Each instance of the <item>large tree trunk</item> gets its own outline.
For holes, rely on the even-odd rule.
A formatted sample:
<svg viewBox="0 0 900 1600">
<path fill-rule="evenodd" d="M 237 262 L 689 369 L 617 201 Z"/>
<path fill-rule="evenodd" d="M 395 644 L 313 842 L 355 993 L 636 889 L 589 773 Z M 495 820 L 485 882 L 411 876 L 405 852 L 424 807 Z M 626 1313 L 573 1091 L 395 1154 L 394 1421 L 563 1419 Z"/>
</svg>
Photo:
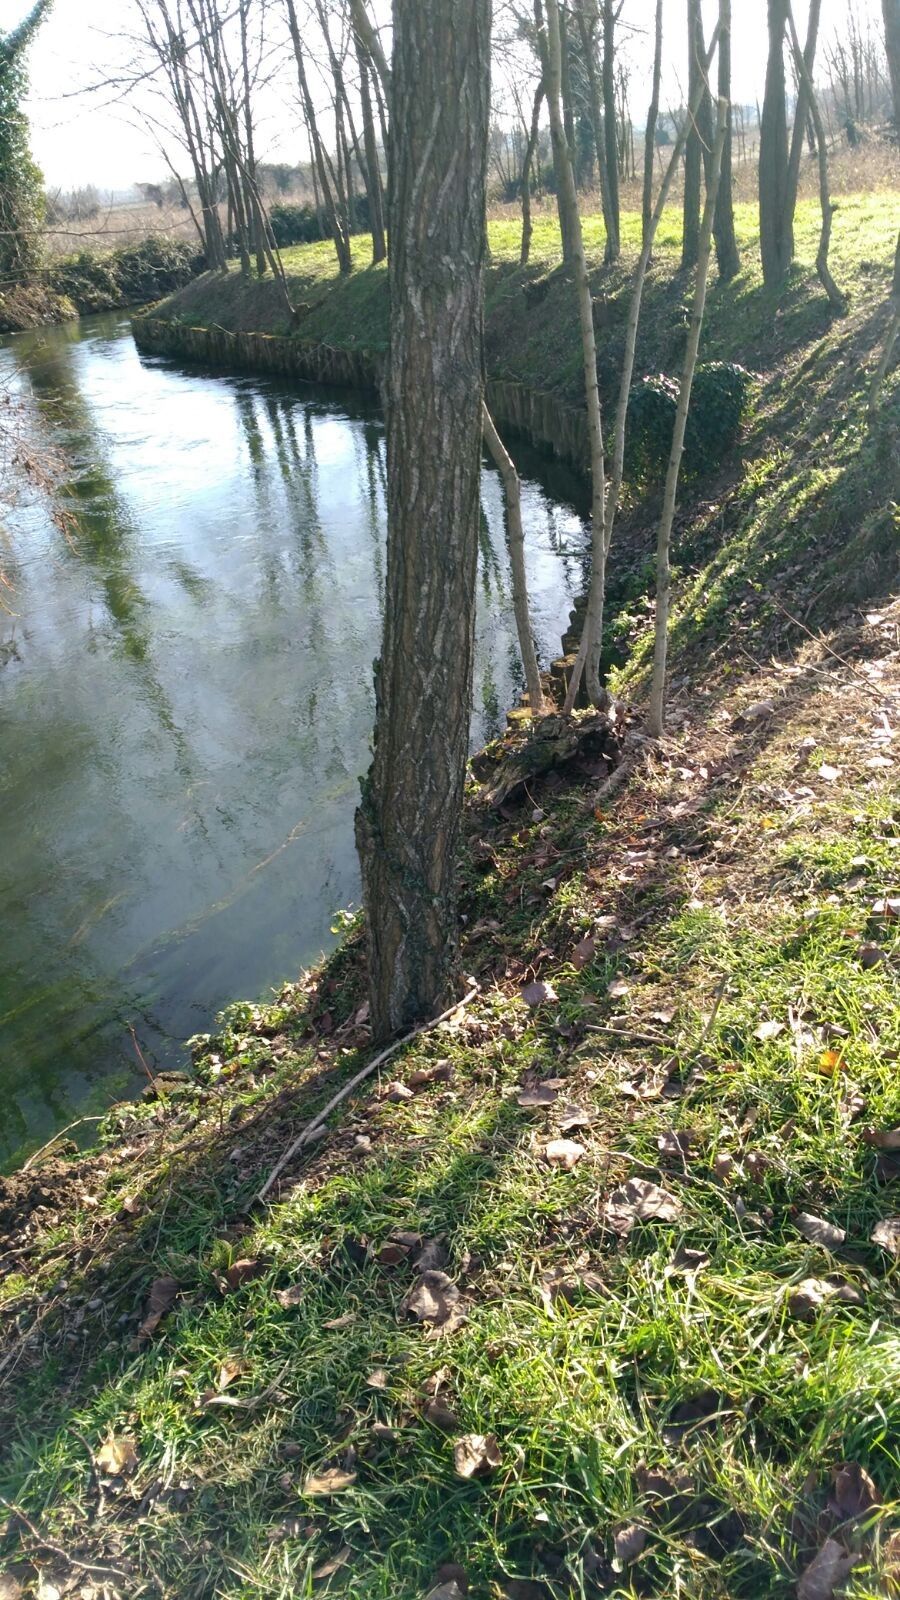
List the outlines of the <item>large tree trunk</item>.
<svg viewBox="0 0 900 1600">
<path fill-rule="evenodd" d="M 900 139 L 900 0 L 882 0 L 886 50 L 893 100 L 893 117 L 896 134 Z"/>
<path fill-rule="evenodd" d="M 788 182 L 788 154 L 784 46 L 788 0 L 767 0 L 769 47 L 764 101 L 761 118 L 759 164 L 760 238 L 763 277 L 767 287 L 779 284 L 790 266 L 794 255 L 793 210 L 789 205 Z"/>
<path fill-rule="evenodd" d="M 671 587 L 670 549 L 686 429 L 703 324 L 712 247 L 712 232 L 727 126 L 727 104 L 720 99 L 709 185 L 700 233 L 699 254 L 692 316 L 682 374 L 657 543 L 657 579 L 653 666 L 648 713 L 648 731 L 654 737 L 662 736 L 665 724 L 665 699 Z M 720 0 L 721 34 L 730 30 L 730 0 Z"/>
<path fill-rule="evenodd" d="M 714 223 L 714 233 L 719 277 L 726 282 L 738 275 L 741 263 L 736 238 L 734 218 L 732 161 L 732 133 L 733 111 L 731 100 L 732 69 L 731 64 L 731 35 L 729 30 L 721 33 L 719 44 L 718 71 L 718 96 L 727 106 L 726 130 Z"/>
<path fill-rule="evenodd" d="M 471 709 L 482 424 L 482 327 L 487 145 L 490 108 L 490 0 L 395 0 L 389 198 L 390 348 L 385 383 L 389 474 L 387 586 L 384 637 L 376 681 L 375 756 L 357 815 L 357 840 L 362 866 L 369 949 L 371 1019 L 375 1040 L 382 1040 L 439 1010 L 448 990 L 456 939 L 456 855 L 466 767 Z"/>
<path fill-rule="evenodd" d="M 642 244 L 646 243 L 651 226 L 653 207 L 653 182 L 655 151 L 655 141 L 660 98 L 663 34 L 663 0 L 656 0 L 655 41 L 654 60 L 651 99 L 647 119 L 645 135 L 642 210 Z"/>
<path fill-rule="evenodd" d="M 701 0 L 687 0 L 689 67 L 689 103 L 698 102 L 697 115 L 689 118 L 689 128 L 685 154 L 682 269 L 690 269 L 698 260 L 703 171 L 712 149 L 712 134 L 711 101 L 703 64 L 705 53 Z"/>
</svg>

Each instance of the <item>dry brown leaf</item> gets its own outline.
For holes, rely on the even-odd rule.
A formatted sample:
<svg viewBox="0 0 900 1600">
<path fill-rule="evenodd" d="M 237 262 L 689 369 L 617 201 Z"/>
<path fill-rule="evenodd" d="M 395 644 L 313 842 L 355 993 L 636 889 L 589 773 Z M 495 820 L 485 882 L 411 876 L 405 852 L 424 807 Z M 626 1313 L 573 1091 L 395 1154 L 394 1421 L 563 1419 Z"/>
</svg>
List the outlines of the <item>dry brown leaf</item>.
<svg viewBox="0 0 900 1600">
<path fill-rule="evenodd" d="M 725 1181 L 731 1174 L 735 1165 L 734 1158 L 730 1153 L 722 1151 L 717 1154 L 713 1162 L 713 1176 L 720 1181 Z"/>
<path fill-rule="evenodd" d="M 754 1031 L 753 1037 L 762 1042 L 768 1042 L 778 1037 L 785 1029 L 785 1023 L 774 1019 L 761 1022 Z"/>
<path fill-rule="evenodd" d="M 495 1435 L 468 1434 L 462 1437 L 455 1444 L 453 1450 L 454 1467 L 457 1474 L 466 1479 L 488 1475 L 503 1464 L 498 1442 Z"/>
<path fill-rule="evenodd" d="M 862 1130 L 861 1135 L 864 1142 L 877 1149 L 889 1152 L 900 1151 L 900 1128 L 891 1130 L 877 1130 L 868 1128 Z"/>
<path fill-rule="evenodd" d="M 690 1155 L 693 1136 L 689 1130 L 667 1130 L 657 1137 L 657 1147 L 661 1155 L 679 1159 L 685 1159 Z"/>
<path fill-rule="evenodd" d="M 847 1519 L 863 1517 L 875 1506 L 881 1504 L 881 1497 L 871 1477 L 858 1462 L 847 1462 L 835 1470 L 831 1506 L 840 1517 Z"/>
<path fill-rule="evenodd" d="M 613 1540 L 617 1570 L 621 1570 L 638 1559 L 646 1546 L 647 1530 L 634 1523 L 629 1523 L 621 1526 L 613 1532 Z"/>
<path fill-rule="evenodd" d="M 456 1433 L 460 1425 L 459 1419 L 453 1410 L 442 1400 L 437 1397 L 428 1401 L 423 1410 L 423 1416 L 428 1423 L 445 1433 Z"/>
<path fill-rule="evenodd" d="M 0 1574 L 0 1600 L 19 1600 L 24 1591 L 17 1578 L 12 1573 Z"/>
<path fill-rule="evenodd" d="M 887 960 L 887 954 L 884 949 L 874 942 L 866 942 L 861 944 L 857 952 L 857 958 L 864 970 L 870 970 Z"/>
<path fill-rule="evenodd" d="M 544 1148 L 543 1152 L 544 1158 L 549 1165 L 562 1168 L 566 1170 L 572 1170 L 586 1152 L 584 1146 L 575 1141 L 564 1139 L 557 1139 L 549 1142 Z"/>
<path fill-rule="evenodd" d="M 871 908 L 871 916 L 880 920 L 891 920 L 900 916 L 900 897 L 885 897 L 874 902 Z"/>
<path fill-rule="evenodd" d="M 313 1571 L 312 1576 L 314 1582 L 322 1582 L 336 1574 L 341 1568 L 347 1564 L 353 1552 L 349 1546 L 345 1546 L 333 1557 L 323 1563 Z"/>
<path fill-rule="evenodd" d="M 413 1099 L 413 1091 L 400 1081 L 395 1081 L 388 1084 L 382 1092 L 381 1098 L 392 1103 L 399 1103 Z"/>
<path fill-rule="evenodd" d="M 677 1250 L 673 1258 L 665 1270 L 667 1276 L 682 1274 L 686 1276 L 694 1274 L 702 1270 L 709 1265 L 711 1258 L 708 1252 L 695 1249 L 682 1245 Z"/>
<path fill-rule="evenodd" d="M 631 990 L 630 984 L 623 978 L 616 978 L 607 987 L 607 994 L 612 998 L 622 998 L 628 995 Z"/>
<path fill-rule="evenodd" d="M 558 995 L 549 982 L 535 981 L 525 986 L 521 991 L 521 997 L 529 1007 L 535 1008 L 547 1002 L 554 1002 L 558 999 Z"/>
<path fill-rule="evenodd" d="M 837 768 L 827 763 L 823 763 L 818 770 L 818 776 L 826 782 L 835 782 L 841 775 L 842 769 Z"/>
<path fill-rule="evenodd" d="M 302 1302 L 305 1294 L 304 1286 L 297 1283 L 275 1293 L 275 1299 L 285 1309 L 292 1309 Z"/>
<path fill-rule="evenodd" d="M 538 1085 L 532 1088 L 523 1089 L 517 1097 L 517 1105 L 524 1109 L 540 1108 L 551 1106 L 556 1102 L 558 1095 L 556 1090 L 545 1085 Z"/>
<path fill-rule="evenodd" d="M 139 1458 L 135 1439 L 130 1436 L 113 1436 L 103 1443 L 96 1455 L 96 1464 L 99 1471 L 107 1476 L 126 1476 L 136 1469 Z"/>
<path fill-rule="evenodd" d="M 562 1109 L 559 1119 L 559 1127 L 561 1132 L 570 1132 L 590 1126 L 592 1119 L 590 1114 L 582 1108 L 572 1104 L 567 1104 Z"/>
<path fill-rule="evenodd" d="M 811 1243 L 832 1250 L 843 1244 L 846 1238 L 846 1232 L 831 1222 L 808 1213 L 800 1213 L 795 1219 L 795 1225 L 800 1233 Z"/>
<path fill-rule="evenodd" d="M 382 1267 L 391 1267 L 399 1265 L 406 1261 L 409 1255 L 409 1249 L 406 1245 L 393 1241 L 389 1241 L 379 1248 L 374 1257 L 375 1261 Z"/>
<path fill-rule="evenodd" d="M 586 936 L 573 948 L 571 958 L 572 964 L 578 971 L 582 970 L 594 960 L 597 948 L 596 941 L 592 936 Z"/>
<path fill-rule="evenodd" d="M 681 1203 L 679 1199 L 648 1180 L 632 1178 L 610 1195 L 604 1211 L 606 1220 L 612 1231 L 624 1238 L 630 1233 L 636 1222 L 650 1220 L 673 1221 L 681 1214 Z"/>
<path fill-rule="evenodd" d="M 847 1580 L 855 1560 L 837 1541 L 829 1538 L 802 1575 L 797 1587 L 797 1600 L 832 1600 L 836 1590 Z"/>
<path fill-rule="evenodd" d="M 336 1467 L 324 1469 L 321 1473 L 310 1473 L 304 1482 L 303 1491 L 306 1495 L 313 1497 L 325 1497 L 337 1494 L 352 1486 L 358 1476 L 354 1471 L 348 1472 Z"/>
<path fill-rule="evenodd" d="M 388 1372 L 383 1368 L 377 1368 L 366 1377 L 366 1386 L 378 1390 L 386 1390 L 388 1385 Z"/>
<path fill-rule="evenodd" d="M 260 1258 L 242 1258 L 232 1264 L 224 1274 L 224 1281 L 229 1291 L 233 1292 L 239 1289 L 244 1284 L 257 1278 L 265 1271 L 265 1264 Z"/>
<path fill-rule="evenodd" d="M 446 1266 L 448 1259 L 448 1251 L 442 1238 L 424 1240 L 413 1264 L 416 1271 L 423 1273 L 434 1270 L 442 1271 Z"/>
<path fill-rule="evenodd" d="M 900 1216 L 893 1216 L 881 1220 L 876 1226 L 871 1235 L 872 1241 L 880 1246 L 894 1256 L 900 1257 Z"/>
<path fill-rule="evenodd" d="M 839 1293 L 838 1286 L 826 1280 L 807 1277 L 787 1292 L 786 1301 L 790 1315 L 800 1320 L 812 1320 L 825 1305 Z"/>
<path fill-rule="evenodd" d="M 458 1326 L 460 1291 L 446 1273 L 434 1270 L 423 1272 L 404 1299 L 401 1308 L 404 1313 L 421 1323 L 429 1324 L 436 1328 L 441 1328 L 451 1322 Z"/>
<path fill-rule="evenodd" d="M 347 1328 L 353 1325 L 356 1320 L 356 1313 L 348 1312 L 338 1317 L 330 1320 L 322 1322 L 322 1327 L 327 1330 L 332 1331 L 339 1331 Z"/>
<path fill-rule="evenodd" d="M 155 1281 L 151 1287 L 143 1319 L 138 1330 L 137 1339 L 140 1343 L 151 1337 L 156 1330 L 162 1318 L 171 1308 L 179 1291 L 179 1284 L 173 1277 L 163 1276 Z"/>
</svg>

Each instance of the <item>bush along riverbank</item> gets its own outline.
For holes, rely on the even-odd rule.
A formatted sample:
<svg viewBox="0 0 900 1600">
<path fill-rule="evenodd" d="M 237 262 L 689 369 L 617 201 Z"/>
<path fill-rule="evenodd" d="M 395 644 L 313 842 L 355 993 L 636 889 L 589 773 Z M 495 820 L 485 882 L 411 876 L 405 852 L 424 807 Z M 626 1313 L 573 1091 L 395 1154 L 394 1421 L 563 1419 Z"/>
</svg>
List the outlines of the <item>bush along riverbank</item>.
<svg viewBox="0 0 900 1600">
<path fill-rule="evenodd" d="M 716 466 L 700 460 L 677 533 L 670 736 L 641 746 L 626 784 L 604 788 L 639 721 L 648 632 L 655 467 L 635 463 L 630 518 L 615 552 L 614 717 L 577 716 L 577 748 L 564 750 L 558 720 L 513 733 L 473 763 L 460 864 L 463 935 L 455 1012 L 378 1063 L 368 1033 L 362 941 L 352 921 L 338 953 L 267 1004 L 235 1004 L 216 1037 L 197 1041 L 190 1073 L 158 1081 L 141 1104 L 114 1108 L 86 1155 L 56 1145 L 0 1185 L 0 1567 L 9 1594 L 131 1594 L 246 1600 L 327 1593 L 363 1600 L 558 1600 L 679 1594 L 687 1600 L 876 1600 L 900 1585 L 898 1266 L 900 1255 L 900 873 L 896 733 L 900 720 L 900 617 L 897 524 L 900 383 L 893 373 L 871 426 L 865 416 L 868 381 L 885 328 L 890 224 L 877 201 L 839 212 L 848 316 L 834 321 L 805 268 L 789 280 L 778 321 L 751 275 L 717 294 L 705 354 L 757 374 L 739 444 Z M 576 406 L 554 243 L 523 278 L 495 226 L 488 331 L 492 376 Z M 327 344 L 369 353 L 384 275 L 333 285 L 315 245 L 302 258 L 311 322 L 302 336 L 259 320 L 270 286 L 200 278 L 153 322 Z M 685 288 L 661 254 L 652 303 L 660 343 L 645 348 L 643 373 L 674 372 Z M 505 341 L 533 281 L 538 298 L 517 343 Z"/>
<path fill-rule="evenodd" d="M 17 332 L 49 323 L 73 320 L 77 316 L 144 305 L 161 299 L 186 286 L 203 268 L 204 262 L 191 242 L 155 236 L 109 252 L 87 250 L 52 261 L 38 282 L 13 286 L 0 294 L 0 333 Z"/>
</svg>

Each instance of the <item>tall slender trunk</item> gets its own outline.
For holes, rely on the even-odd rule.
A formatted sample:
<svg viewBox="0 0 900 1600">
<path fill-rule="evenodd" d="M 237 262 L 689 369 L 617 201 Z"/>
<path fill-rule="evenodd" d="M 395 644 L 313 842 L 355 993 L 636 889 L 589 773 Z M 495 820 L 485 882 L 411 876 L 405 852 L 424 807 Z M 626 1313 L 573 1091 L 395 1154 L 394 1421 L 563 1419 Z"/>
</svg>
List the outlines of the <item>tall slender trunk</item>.
<svg viewBox="0 0 900 1600">
<path fill-rule="evenodd" d="M 807 81 L 812 82 L 820 22 L 821 0 L 810 0 L 810 4 L 806 43 L 803 54 L 807 75 L 798 74 L 798 96 L 790 147 L 785 205 L 792 218 L 796 208 L 804 135 L 810 123 L 810 111 Z M 815 154 L 815 131 L 812 127 L 811 152 Z"/>
<path fill-rule="evenodd" d="M 784 44 L 787 15 L 787 0 L 767 0 L 768 35 L 769 39 L 765 93 L 760 125 L 759 174 L 760 239 L 763 278 L 767 287 L 779 284 L 787 272 L 794 256 L 793 211 L 789 206 L 787 125 Z"/>
<path fill-rule="evenodd" d="M 575 256 L 575 241 L 573 236 L 571 215 L 563 199 L 563 175 L 569 153 L 562 114 L 555 119 L 551 112 L 551 140 L 556 192 L 557 209 L 560 228 L 564 264 L 572 266 Z M 546 32 L 544 27 L 542 0 L 534 0 L 534 14 L 542 72 L 545 81 L 549 81 L 549 64 L 547 59 Z"/>
<path fill-rule="evenodd" d="M 490 106 L 490 0 L 395 0 L 389 198 L 390 345 L 385 384 L 389 473 L 387 583 L 384 635 L 376 682 L 375 754 L 356 819 L 368 934 L 371 1019 L 375 1040 L 385 1039 L 440 1009 L 450 986 L 456 939 L 456 856 L 467 759 L 472 688 L 482 423 L 482 323 L 487 149 Z"/>
<path fill-rule="evenodd" d="M 702 181 L 704 165 L 712 149 L 711 122 L 711 104 L 707 80 L 702 68 L 705 52 L 701 0 L 687 0 L 689 64 L 689 102 L 694 103 L 698 83 L 701 87 L 697 115 L 691 117 L 685 154 L 682 269 L 689 269 L 696 264 L 699 251 Z"/>
<path fill-rule="evenodd" d="M 324 211 L 335 247 L 340 273 L 344 275 L 352 272 L 352 260 L 346 214 L 339 214 L 333 183 L 333 171 L 329 174 L 330 165 L 318 130 L 314 106 L 307 77 L 302 42 L 294 0 L 285 0 L 297 71 L 302 104 L 313 150 L 313 157 L 321 192 Z"/>
<path fill-rule="evenodd" d="M 701 226 L 694 302 L 674 424 L 672 444 L 657 543 L 657 578 L 653 668 L 648 711 L 648 730 L 652 737 L 661 737 L 665 725 L 665 699 L 671 588 L 670 548 L 686 428 L 703 324 L 712 247 L 712 234 L 723 153 L 727 132 L 727 103 L 719 99 L 711 174 Z M 730 0 L 720 0 L 720 20 L 722 34 L 730 30 Z"/>
<path fill-rule="evenodd" d="M 610 240 L 617 236 L 617 221 L 611 210 L 611 205 L 605 136 L 601 77 L 597 54 L 599 19 L 596 0 L 577 0 L 577 15 L 584 62 L 588 76 L 591 118 L 606 239 L 606 260 L 612 260 Z"/>
<path fill-rule="evenodd" d="M 533 228 L 531 206 L 531 174 L 538 143 L 540 111 L 545 92 L 544 78 L 542 77 L 535 91 L 531 122 L 522 165 L 521 186 L 522 220 L 522 236 L 520 254 L 520 267 L 528 265 Z"/>
<path fill-rule="evenodd" d="M 793 54 L 798 76 L 804 87 L 808 108 L 814 124 L 817 146 L 822 224 L 816 265 L 819 278 L 834 309 L 843 313 L 847 306 L 846 298 L 839 289 L 830 271 L 829 256 L 833 217 L 835 208 L 830 196 L 828 164 L 825 132 L 821 117 L 817 96 L 802 52 L 790 1 L 788 0 L 787 18 Z"/>
<path fill-rule="evenodd" d="M 880 359 L 874 375 L 869 395 L 868 414 L 870 423 L 876 416 L 881 390 L 889 368 L 900 330 L 900 235 L 898 235 L 895 257 L 891 299 L 892 313 Z"/>
<path fill-rule="evenodd" d="M 647 117 L 645 137 L 642 209 L 642 242 L 646 243 L 651 223 L 653 206 L 653 181 L 655 141 L 659 110 L 662 61 L 663 31 L 663 0 L 656 0 L 655 41 L 653 73 L 651 99 Z"/>
<path fill-rule="evenodd" d="M 643 293 L 655 239 L 675 175 L 680 165 L 688 133 L 704 86 L 700 82 L 670 154 L 632 283 L 613 439 L 612 472 L 605 492 L 603 562 L 591 576 L 591 593 L 575 663 L 570 678 L 564 710 L 569 713 L 573 708 L 586 662 L 590 658 L 599 665 L 602 650 L 605 595 L 605 572 L 612 541 L 623 481 L 628 407 L 634 370 Z M 720 35 L 720 26 L 717 22 L 704 62 L 704 76 L 708 72 Z"/>
<path fill-rule="evenodd" d="M 741 264 L 734 222 L 732 151 L 732 135 L 733 113 L 731 95 L 732 81 L 731 35 L 729 30 L 720 34 L 718 61 L 718 95 L 727 105 L 727 121 L 714 223 L 714 232 L 719 278 L 727 283 L 739 273 Z M 821 0 L 813 0 L 814 5 Z"/>
<path fill-rule="evenodd" d="M 603 67 L 602 74 L 603 96 L 603 114 L 607 177 L 609 190 L 606 259 L 610 263 L 618 260 L 621 252 L 620 198 L 619 190 L 616 100 L 615 89 L 615 31 L 616 13 L 613 0 L 603 0 Z"/>
<path fill-rule="evenodd" d="M 514 612 L 531 713 L 538 716 L 543 708 L 543 692 L 531 627 L 524 553 L 524 532 L 521 508 L 520 480 L 515 465 L 501 440 L 486 404 L 483 409 L 483 435 L 488 451 L 501 477 L 504 489 L 507 515 L 507 534 L 511 568 Z"/>
<path fill-rule="evenodd" d="M 386 259 L 387 249 L 384 221 L 384 199 L 369 78 L 369 70 L 364 45 L 357 34 L 357 57 L 360 76 L 360 96 L 363 125 L 363 135 L 366 159 L 366 180 L 373 245 L 373 263 L 377 264 Z"/>
<path fill-rule="evenodd" d="M 257 177 L 251 97 L 251 79 L 249 57 L 249 43 L 247 23 L 249 0 L 240 0 L 239 13 L 241 48 L 241 65 L 243 85 L 243 104 L 245 131 L 246 165 L 250 182 L 257 193 L 249 198 L 254 214 L 253 232 L 258 276 L 262 277 L 266 271 L 268 254 L 266 244 L 264 220 L 255 202 L 258 198 Z"/>
<path fill-rule="evenodd" d="M 896 136 L 900 139 L 900 0 L 882 0 L 886 52 L 893 99 L 893 118 Z"/>
<path fill-rule="evenodd" d="M 573 169 L 567 158 L 562 173 L 561 197 L 569 220 L 574 246 L 573 269 L 580 325 L 592 479 L 591 590 L 593 595 L 595 575 L 603 593 L 605 586 L 604 514 L 606 490 L 604 449 L 592 299 Z M 547 62 L 547 94 L 551 125 L 562 122 L 560 103 L 561 84 L 560 39 L 558 0 L 546 0 L 547 21 L 545 51 Z M 588 693 L 594 705 L 602 704 L 603 694 L 599 679 L 598 663 L 587 661 L 586 681 Z"/>
</svg>

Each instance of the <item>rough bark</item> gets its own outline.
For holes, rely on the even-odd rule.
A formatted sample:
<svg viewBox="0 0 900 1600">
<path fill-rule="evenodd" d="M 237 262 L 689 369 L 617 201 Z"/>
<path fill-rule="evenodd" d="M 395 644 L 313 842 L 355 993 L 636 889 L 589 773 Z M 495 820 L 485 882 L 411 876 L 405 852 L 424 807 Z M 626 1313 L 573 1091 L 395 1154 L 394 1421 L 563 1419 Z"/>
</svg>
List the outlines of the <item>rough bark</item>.
<svg viewBox="0 0 900 1600">
<path fill-rule="evenodd" d="M 833 218 L 835 207 L 830 196 L 826 137 L 816 93 L 800 44 L 791 5 L 788 0 L 788 23 L 793 54 L 799 80 L 804 88 L 808 110 L 813 120 L 817 148 L 822 225 L 816 264 L 818 276 L 834 309 L 842 313 L 846 310 L 846 298 L 837 286 L 829 268 L 829 253 Z M 813 6 L 817 7 L 819 0 L 813 0 Z"/>
<path fill-rule="evenodd" d="M 896 134 L 900 139 L 900 0 L 882 0 L 886 52 L 893 99 L 893 117 Z"/>
<path fill-rule="evenodd" d="M 590 451 L 592 488 L 591 583 L 588 604 L 589 617 L 598 592 L 605 593 L 604 513 L 606 492 L 604 449 L 592 299 L 573 169 L 567 151 L 562 175 L 561 197 L 573 239 L 573 271 L 580 324 Z M 546 0 L 547 25 L 545 47 L 547 62 L 547 94 L 551 125 L 562 123 L 560 103 L 561 86 L 559 12 L 557 0 Z M 604 695 L 599 680 L 599 663 L 589 659 L 586 663 L 586 686 L 593 705 L 601 705 Z M 571 710 L 567 696 L 566 709 Z"/>
<path fill-rule="evenodd" d="M 689 103 L 697 102 L 698 110 L 694 116 L 690 116 L 685 155 L 682 269 L 690 269 L 698 260 L 701 208 L 702 184 L 704 165 L 712 150 L 711 103 L 707 79 L 703 67 L 705 52 L 701 0 L 687 0 L 689 67 Z M 698 85 L 701 92 L 697 97 Z"/>
<path fill-rule="evenodd" d="M 653 211 L 653 182 L 655 151 L 655 138 L 659 112 L 663 37 L 663 0 L 656 0 L 655 39 L 654 60 L 651 99 L 648 111 L 645 136 L 642 214 L 642 243 L 646 243 L 650 229 Z"/>
<path fill-rule="evenodd" d="M 456 856 L 467 756 L 471 707 L 482 425 L 482 328 L 487 142 L 490 108 L 490 0 L 395 0 L 389 205 L 390 344 L 385 383 L 389 480 L 386 614 L 381 660 L 377 671 L 375 755 L 357 814 L 357 840 L 362 866 L 369 950 L 371 1020 L 375 1040 L 383 1040 L 440 1009 L 450 983 L 456 935 Z"/>
<path fill-rule="evenodd" d="M 516 468 L 500 437 L 488 408 L 483 405 L 483 431 L 485 444 L 502 480 L 506 506 L 507 535 L 511 567 L 514 613 L 530 708 L 534 716 L 543 710 L 543 692 L 531 627 L 524 553 L 524 531 L 522 518 L 520 482 Z"/>
<path fill-rule="evenodd" d="M 714 223 L 714 235 L 719 276 L 726 283 L 739 273 L 741 265 L 735 230 L 733 196 L 732 149 L 733 110 L 731 100 L 732 71 L 731 40 L 730 29 L 720 35 L 718 61 L 718 95 L 727 105 L 727 121 Z M 814 5 L 821 0 L 813 0 Z"/>
<path fill-rule="evenodd" d="M 720 99 L 710 179 L 700 233 L 698 264 L 692 316 L 681 381 L 657 543 L 657 581 L 653 668 L 648 711 L 648 732 L 653 737 L 661 737 L 665 724 L 665 697 L 671 586 L 670 547 L 686 428 L 703 324 L 711 255 L 713 223 L 727 127 L 727 104 Z M 720 19 L 723 33 L 730 29 L 730 0 L 720 0 Z"/>
<path fill-rule="evenodd" d="M 793 212 L 789 207 L 787 126 L 784 45 L 788 0 L 767 0 L 769 44 L 764 102 L 761 115 L 759 165 L 760 239 L 763 276 L 766 286 L 776 286 L 783 279 L 794 257 Z"/>
</svg>

